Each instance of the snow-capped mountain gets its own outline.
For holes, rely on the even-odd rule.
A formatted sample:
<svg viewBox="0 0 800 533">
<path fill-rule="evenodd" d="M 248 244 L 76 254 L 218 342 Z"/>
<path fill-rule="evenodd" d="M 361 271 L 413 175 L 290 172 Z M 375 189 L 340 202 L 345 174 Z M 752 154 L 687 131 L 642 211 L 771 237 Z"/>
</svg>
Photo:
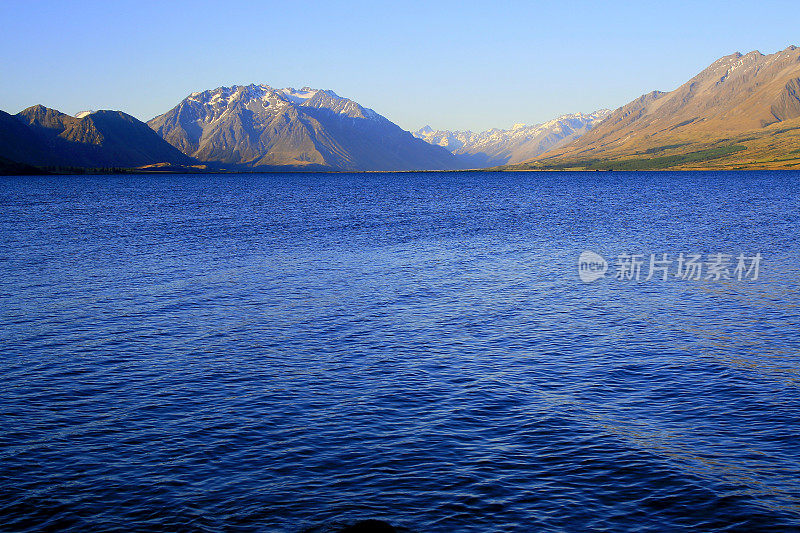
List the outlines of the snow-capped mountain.
<svg viewBox="0 0 800 533">
<path fill-rule="evenodd" d="M 580 113 L 565 115 L 544 123 L 535 125 L 516 124 L 510 129 L 505 130 L 496 128 L 481 132 L 434 130 L 429 126 L 420 129 L 413 135 L 433 145 L 442 146 L 465 161 L 471 166 L 482 167 L 521 162 L 542 154 L 552 149 L 566 144 L 580 137 L 610 114 L 610 110 L 602 109 L 589 114 Z"/>
<path fill-rule="evenodd" d="M 203 161 L 251 167 L 295 167 L 346 170 L 399 170 L 456 168 L 459 162 L 448 151 L 421 141 L 379 114 L 331 91 L 305 87 L 298 90 L 292 88 L 274 89 L 269 85 L 233 86 L 193 93 L 168 112 L 147 122 L 165 140 L 186 154 Z"/>
</svg>

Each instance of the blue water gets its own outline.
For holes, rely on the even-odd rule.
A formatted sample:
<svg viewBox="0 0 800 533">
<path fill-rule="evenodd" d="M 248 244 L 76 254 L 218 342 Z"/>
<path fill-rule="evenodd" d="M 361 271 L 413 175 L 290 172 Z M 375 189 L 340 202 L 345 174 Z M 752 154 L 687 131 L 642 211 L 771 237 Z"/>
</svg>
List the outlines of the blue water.
<svg viewBox="0 0 800 533">
<path fill-rule="evenodd" d="M 11 531 L 330 531 L 366 518 L 384 519 L 403 532 L 584 531 L 800 531 L 800 173 L 592 173 L 458 173 L 0 177 L 0 529 Z M 586 249 L 612 260 L 619 253 L 763 254 L 759 279 L 627 281 L 608 276 L 588 285 L 578 279 L 577 256 Z"/>
</svg>

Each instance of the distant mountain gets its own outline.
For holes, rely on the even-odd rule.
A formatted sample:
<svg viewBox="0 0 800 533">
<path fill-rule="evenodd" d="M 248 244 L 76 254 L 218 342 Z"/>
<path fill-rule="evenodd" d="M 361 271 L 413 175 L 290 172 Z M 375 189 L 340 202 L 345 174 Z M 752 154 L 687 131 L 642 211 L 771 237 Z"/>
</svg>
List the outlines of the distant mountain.
<svg viewBox="0 0 800 533">
<path fill-rule="evenodd" d="M 0 111 L 0 157 L 22 164 L 38 166 L 59 166 L 92 168 L 115 167 L 132 167 L 160 163 L 168 163 L 178 165 L 194 163 L 191 159 L 164 141 L 145 124 L 131 116 L 118 111 L 97 111 L 77 118 L 37 104 L 14 116 Z"/>
<path fill-rule="evenodd" d="M 527 160 L 579 138 L 609 115 L 611 111 L 603 109 L 590 114 L 581 113 L 565 115 L 542 124 L 532 125 L 516 124 L 509 130 L 491 129 L 483 132 L 434 130 L 427 126 L 414 133 L 416 137 L 420 138 L 431 144 L 441 146 L 462 158 L 469 166 L 482 167 L 516 163 Z"/>
<path fill-rule="evenodd" d="M 782 51 L 769 55 L 754 51 L 744 55 L 737 53 L 721 58 L 680 87 L 670 92 L 652 91 L 616 110 L 601 124 L 579 139 L 525 164 L 521 168 L 555 167 L 636 169 L 658 168 L 800 168 L 800 49 L 791 46 Z"/>
<path fill-rule="evenodd" d="M 185 154 L 202 161 L 253 168 L 274 168 L 279 167 L 345 170 L 387 170 L 450 169 L 458 166 L 457 159 L 446 150 L 425 143 L 377 113 L 331 91 L 307 88 L 299 89 L 274 89 L 266 85 L 224 87 L 191 94 L 170 111 L 149 121 L 149 126 L 167 141 Z"/>
</svg>

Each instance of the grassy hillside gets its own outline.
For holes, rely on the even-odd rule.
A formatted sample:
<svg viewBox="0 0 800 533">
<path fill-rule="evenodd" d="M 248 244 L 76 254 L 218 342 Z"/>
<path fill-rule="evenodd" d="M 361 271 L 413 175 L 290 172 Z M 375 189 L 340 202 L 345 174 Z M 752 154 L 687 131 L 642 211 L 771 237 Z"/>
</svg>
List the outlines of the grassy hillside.
<svg viewBox="0 0 800 533">
<path fill-rule="evenodd" d="M 700 138 L 695 134 L 688 138 L 674 137 L 660 138 L 658 143 L 633 145 L 614 153 L 605 153 L 600 156 L 587 155 L 583 157 L 578 155 L 551 157 L 545 157 L 519 165 L 499 167 L 504 170 L 684 170 L 763 169 L 800 169 L 800 119 L 795 119 L 720 139 Z"/>
<path fill-rule="evenodd" d="M 648 93 L 618 109 L 585 135 L 575 141 L 515 167 L 521 169 L 556 169 L 575 168 L 605 170 L 711 169 L 755 168 L 766 169 L 798 168 L 800 144 L 800 48 L 792 46 L 769 56 L 754 51 L 744 55 L 737 53 L 721 58 L 675 90 L 668 92 L 655 91 Z"/>
</svg>

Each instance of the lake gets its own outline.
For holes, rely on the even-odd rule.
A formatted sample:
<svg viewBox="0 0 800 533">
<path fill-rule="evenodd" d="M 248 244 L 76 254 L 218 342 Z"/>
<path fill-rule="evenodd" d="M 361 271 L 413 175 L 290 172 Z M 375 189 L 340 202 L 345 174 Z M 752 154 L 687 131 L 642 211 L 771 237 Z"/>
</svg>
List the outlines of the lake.
<svg viewBox="0 0 800 533">
<path fill-rule="evenodd" d="M 382 519 L 403 532 L 581 531 L 780 531 L 800 529 L 800 172 L 627 172 L 519 173 L 406 173 L 0 177 L 0 529 L 12 531 L 236 531 L 331 532 L 362 519 Z M 593 251 L 595 280 L 584 281 L 578 257 Z"/>
</svg>

